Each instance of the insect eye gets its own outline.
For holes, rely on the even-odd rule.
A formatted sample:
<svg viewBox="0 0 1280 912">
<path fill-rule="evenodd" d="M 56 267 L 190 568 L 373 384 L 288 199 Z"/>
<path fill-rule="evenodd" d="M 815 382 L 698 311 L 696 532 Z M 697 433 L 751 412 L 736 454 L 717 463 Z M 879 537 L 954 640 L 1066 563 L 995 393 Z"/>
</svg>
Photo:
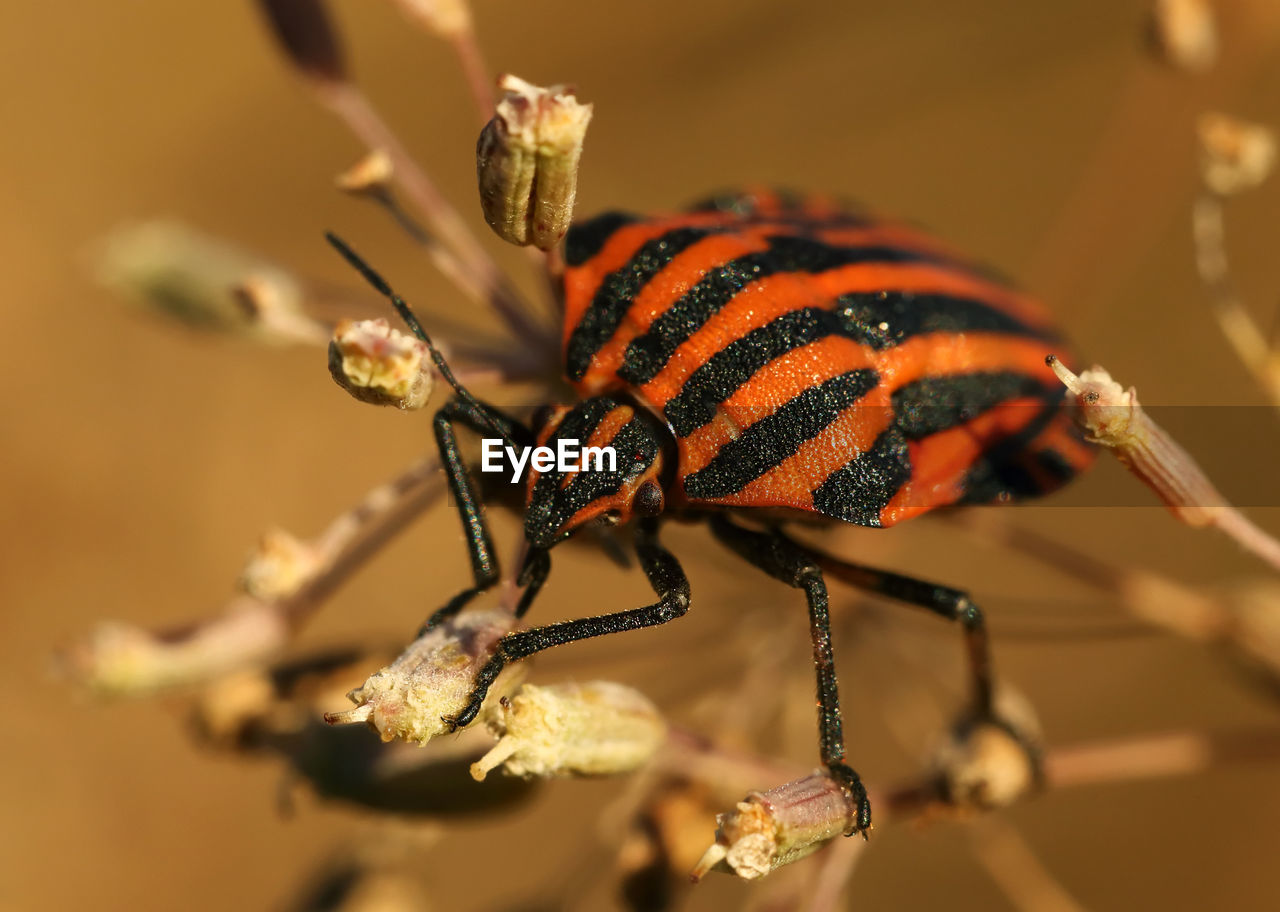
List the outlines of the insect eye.
<svg viewBox="0 0 1280 912">
<path fill-rule="evenodd" d="M 661 486 L 653 481 L 646 481 L 638 490 L 633 501 L 632 510 L 642 516 L 655 516 L 663 512 L 665 499 Z"/>
</svg>

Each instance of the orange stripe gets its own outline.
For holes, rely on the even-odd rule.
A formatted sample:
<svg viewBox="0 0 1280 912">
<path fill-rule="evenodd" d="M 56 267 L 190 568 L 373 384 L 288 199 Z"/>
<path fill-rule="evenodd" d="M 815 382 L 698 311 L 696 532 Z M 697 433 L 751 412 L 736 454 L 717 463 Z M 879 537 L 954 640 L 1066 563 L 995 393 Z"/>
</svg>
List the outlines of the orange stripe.
<svg viewBox="0 0 1280 912">
<path fill-rule="evenodd" d="M 598 253 L 580 266 L 567 268 L 564 275 L 565 313 L 563 337 L 566 342 L 608 275 L 624 266 L 644 244 L 678 228 L 732 224 L 734 217 L 728 213 L 705 212 L 670 216 L 623 226 L 612 234 Z"/>
<path fill-rule="evenodd" d="M 762 233 L 753 231 L 710 236 L 692 245 L 678 255 L 645 285 L 632 301 L 624 319 L 612 338 L 598 351 L 588 372 L 577 385 L 580 391 L 590 395 L 617 384 L 616 372 L 622 365 L 626 347 L 635 337 L 648 330 L 652 323 L 710 271 L 737 257 L 766 250 L 769 244 Z"/>
<path fill-rule="evenodd" d="M 828 475 L 872 445 L 875 433 L 868 440 L 855 431 L 867 428 L 885 429 L 891 420 L 891 396 L 894 391 L 925 376 L 944 376 L 981 371 L 1014 371 L 1036 377 L 1048 386 L 1057 380 L 1044 363 L 1046 344 L 1002 335 L 974 333 L 961 336 L 934 334 L 915 337 L 895 348 L 880 352 L 852 343 L 857 350 L 827 361 L 823 369 L 833 375 L 871 363 L 880 372 L 880 384 L 818 436 L 802 445 L 800 451 L 731 497 L 700 501 L 727 505 L 790 506 L 813 503 L 811 493 Z M 724 404 L 724 415 L 680 443 L 680 475 L 686 476 L 710 463 L 721 446 L 751 425 L 772 413 L 784 403 L 769 393 L 768 385 L 785 383 L 795 395 L 815 382 L 802 372 L 784 369 L 777 358 L 778 373 L 766 379 L 763 370 Z M 820 473 L 796 464 L 801 458 L 808 459 L 812 467 L 826 469 Z M 817 343 L 783 357 L 789 358 L 817 347 Z M 1027 421 L 1032 411 L 997 408 L 996 412 L 1023 411 Z M 860 442 L 862 449 L 847 450 L 852 441 Z M 912 464 L 929 469 L 928 461 Z M 947 451 L 938 450 L 946 464 Z"/>
<path fill-rule="evenodd" d="M 740 435 L 742 429 L 771 414 L 787 402 L 812 387 L 854 369 L 873 366 L 867 348 L 845 337 L 831 336 L 791 351 L 767 364 L 725 401 L 716 419 L 679 441 L 682 467 L 687 475 L 706 467 L 724 444 Z M 863 404 L 889 407 L 888 394 L 877 388 L 864 397 Z"/>
<path fill-rule="evenodd" d="M 837 470 L 859 453 L 866 451 L 889 425 L 892 415 L 887 407 L 867 407 L 856 405 L 846 409 L 823 431 L 800 446 L 797 452 L 734 494 L 713 501 L 722 505 L 783 507 L 813 511 L 812 491 L 821 485 L 831 473 Z"/>
<path fill-rule="evenodd" d="M 1043 413 L 1044 401 L 1028 397 L 1008 401 L 962 425 L 931 435 L 923 440 L 909 442 L 908 449 L 913 469 L 911 477 L 881 512 L 881 525 L 888 526 L 920 514 L 941 505 L 955 503 L 963 494 L 961 484 L 968 471 L 993 441 L 1016 434 Z"/>
</svg>

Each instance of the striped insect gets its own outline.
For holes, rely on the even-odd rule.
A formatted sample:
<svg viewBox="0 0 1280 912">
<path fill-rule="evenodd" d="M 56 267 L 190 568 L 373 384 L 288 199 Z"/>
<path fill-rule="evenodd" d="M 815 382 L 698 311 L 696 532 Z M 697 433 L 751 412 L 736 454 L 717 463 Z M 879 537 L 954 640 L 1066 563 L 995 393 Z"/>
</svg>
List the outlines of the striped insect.
<svg viewBox="0 0 1280 912">
<path fill-rule="evenodd" d="M 796 542 L 785 529 L 789 522 L 840 522 L 884 528 L 935 508 L 1006 501 L 1051 492 L 1089 464 L 1093 455 L 1063 407 L 1063 388 L 1044 362 L 1062 343 L 1042 306 L 912 227 L 868 218 L 825 198 L 759 191 L 719 197 L 682 214 L 646 217 L 614 212 L 574 225 L 565 241 L 563 369 L 581 401 L 545 409 L 531 427 L 478 400 L 456 382 L 433 346 L 432 356 L 457 395 L 435 414 L 434 430 L 469 547 L 474 583 L 431 616 L 430 627 L 455 614 L 500 577 L 481 502 L 459 447 L 455 427 L 501 436 L 514 447 L 573 445 L 615 448 L 616 466 L 594 471 L 524 468 L 526 557 L 518 614 L 523 616 L 550 572 L 550 549 L 587 525 L 635 522 L 634 548 L 658 600 L 648 606 L 513 632 L 502 638 L 478 677 L 470 703 L 451 723 L 461 727 L 474 719 L 492 682 L 506 664 L 563 643 L 666 623 L 688 611 L 691 588 L 677 558 L 658 541 L 664 519 L 706 521 L 714 538 L 761 570 L 806 595 L 816 668 L 821 760 L 859 808 L 852 833 L 870 828 L 872 811 L 859 777 L 846 761 L 824 574 L 958 621 L 966 639 L 973 716 L 996 723 L 984 615 L 966 592 L 845 561 Z M 405 303 L 341 241 L 330 240 L 398 309 L 418 336 L 431 344 Z"/>
</svg>

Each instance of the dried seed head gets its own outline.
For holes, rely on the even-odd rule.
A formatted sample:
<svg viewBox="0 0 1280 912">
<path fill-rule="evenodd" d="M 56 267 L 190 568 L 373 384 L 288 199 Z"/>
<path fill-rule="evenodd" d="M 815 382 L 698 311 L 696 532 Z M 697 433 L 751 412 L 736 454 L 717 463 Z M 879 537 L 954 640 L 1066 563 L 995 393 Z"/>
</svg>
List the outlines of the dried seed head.
<svg viewBox="0 0 1280 912">
<path fill-rule="evenodd" d="M 231 674 L 213 682 L 201 692 L 193 710 L 193 724 L 202 741 L 218 747 L 233 748 L 243 744 L 249 731 L 260 724 L 276 709 L 277 695 L 269 674 L 259 668 Z"/>
<path fill-rule="evenodd" d="M 816 771 L 809 776 L 761 793 L 752 793 L 731 812 L 719 815 L 716 841 L 703 855 L 691 877 L 696 881 L 712 870 L 730 871 L 745 879 L 755 879 L 809 855 L 834 838 L 849 832 L 856 826 L 858 809 L 841 786 L 823 772 Z"/>
<path fill-rule="evenodd" d="M 301 286 L 289 273 L 274 264 L 176 222 L 154 221 L 117 227 L 104 239 L 95 256 L 96 277 L 104 286 L 131 299 L 198 328 L 234 332 L 259 341 L 278 342 L 316 341 L 315 329 L 304 328 L 309 321 L 303 314 Z M 247 305 L 244 293 L 246 283 L 259 301 L 264 300 L 272 318 L 264 322 L 258 309 Z M 320 330 L 320 342 L 326 334 Z"/>
<path fill-rule="evenodd" d="M 1280 584 L 1270 578 L 1250 582 L 1232 593 L 1231 603 L 1233 619 L 1229 632 L 1231 642 L 1252 661 L 1273 678 L 1280 681 Z"/>
<path fill-rule="evenodd" d="M 67 649 L 60 658 L 67 673 L 100 695 L 115 697 L 145 695 L 182 686 L 198 684 L 265 659 L 280 650 L 292 635 L 286 618 L 270 606 L 245 597 L 237 602 L 225 614 L 185 630 L 159 634 L 118 623 L 102 624 L 83 641 Z"/>
<path fill-rule="evenodd" d="M 1152 41 L 1156 51 L 1167 64 L 1179 69 L 1196 73 L 1208 70 L 1216 61 L 1218 53 L 1218 37 L 1214 14 L 1208 0 L 1155 0 L 1150 24 Z"/>
<path fill-rule="evenodd" d="M 497 641 L 511 629 L 515 621 L 508 611 L 471 611 L 421 634 L 390 666 L 370 676 L 362 686 L 347 695 L 356 708 L 324 715 L 330 724 L 369 722 L 386 742 L 397 738 L 422 743 L 453 730 L 445 720 L 456 717 L 468 704 L 478 672 L 490 657 Z M 485 705 L 477 719 L 483 719 L 501 697 L 518 683 L 524 664 L 509 666 L 489 690 Z"/>
<path fill-rule="evenodd" d="M 388 191 L 394 171 L 391 159 L 386 150 L 378 148 L 369 152 L 351 167 L 336 178 L 335 183 L 339 190 L 354 195 L 376 195 L 384 194 Z"/>
<path fill-rule="evenodd" d="M 256 598 L 268 601 L 291 596 L 313 575 L 320 563 L 320 557 L 313 546 L 280 529 L 270 529 L 264 533 L 241 574 L 240 583 L 243 590 Z"/>
<path fill-rule="evenodd" d="M 580 104 L 568 86 L 541 88 L 507 74 L 498 81 L 505 94 L 497 106 L 496 113 L 480 134 L 477 144 L 477 170 L 481 202 L 487 222 L 501 238 L 519 246 L 534 245 L 546 251 L 556 246 L 567 232 L 572 217 L 581 149 L 593 106 Z"/>
<path fill-rule="evenodd" d="M 329 336 L 329 329 L 302 311 L 298 296 L 291 294 L 291 288 L 282 287 L 272 276 L 253 274 L 231 288 L 234 298 L 251 324 L 262 338 L 282 342 L 295 342 L 309 344 L 324 344 Z"/>
<path fill-rule="evenodd" d="M 1103 369 L 1095 366 L 1077 376 L 1051 355 L 1048 364 L 1076 398 L 1079 407 L 1077 418 L 1093 442 L 1112 448 L 1130 471 L 1156 493 L 1181 521 L 1195 527 L 1218 522 L 1226 503 L 1188 453 L 1153 421 L 1140 406 L 1134 389 L 1125 390 Z"/>
<path fill-rule="evenodd" d="M 290 60 L 305 76 L 327 83 L 340 83 L 347 80 L 340 41 L 330 22 L 323 0 L 259 0 L 259 5 L 265 15 L 270 30 Z"/>
<path fill-rule="evenodd" d="M 470 6 L 467 0 L 392 0 L 408 18 L 442 37 L 451 37 L 470 31 L 472 23 Z"/>
<path fill-rule="evenodd" d="M 1041 730 L 1032 706 L 1022 695 L 1007 688 L 1001 688 L 996 695 L 996 715 L 1000 722 L 968 716 L 958 722 L 935 753 L 932 762 L 947 802 L 956 808 L 985 810 L 1009 806 L 1035 788 L 1040 780 Z"/>
<path fill-rule="evenodd" d="M 1219 113 L 1209 113 L 1201 116 L 1197 124 L 1201 153 L 1202 176 L 1207 188 L 1220 195 L 1228 196 L 1259 185 L 1272 171 L 1276 154 L 1276 141 L 1274 132 L 1262 126 L 1245 122 Z"/>
<path fill-rule="evenodd" d="M 383 319 L 358 321 L 341 321 L 336 328 L 329 347 L 329 369 L 336 382 L 358 400 L 377 405 L 394 406 L 404 410 L 416 410 L 426 405 L 434 387 L 434 371 L 427 346 L 416 338 L 393 328 Z"/>
<path fill-rule="evenodd" d="M 666 735 L 666 723 L 655 706 L 643 695 L 628 687 L 603 680 L 584 684 L 567 683 L 543 687 L 527 685 L 494 709 L 486 721 L 491 732 L 500 739 L 495 747 L 471 767 L 472 776 L 482 781 L 487 773 L 501 764 L 509 775 L 531 777 L 615 774 L 629 772 L 645 764 L 661 746 Z"/>
</svg>

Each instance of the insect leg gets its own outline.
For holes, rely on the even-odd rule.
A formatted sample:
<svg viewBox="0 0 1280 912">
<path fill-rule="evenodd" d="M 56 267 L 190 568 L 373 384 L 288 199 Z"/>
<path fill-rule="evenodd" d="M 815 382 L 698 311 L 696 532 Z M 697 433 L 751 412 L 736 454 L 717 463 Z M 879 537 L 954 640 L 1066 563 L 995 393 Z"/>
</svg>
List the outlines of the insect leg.
<svg viewBox="0 0 1280 912">
<path fill-rule="evenodd" d="M 821 759 L 836 780 L 844 786 L 858 806 L 857 831 L 865 832 L 871 826 L 871 811 L 866 791 L 857 773 L 843 762 L 845 751 L 837 681 L 831 638 L 827 590 L 821 567 L 800 546 L 776 532 L 760 532 L 738 526 L 722 515 L 714 515 L 710 522 L 713 533 L 722 543 L 759 569 L 792 587 L 804 590 L 809 607 L 810 629 L 816 671 Z"/>
<path fill-rule="evenodd" d="M 648 606 L 599 616 L 567 621 L 507 634 L 497 644 L 495 653 L 480 671 L 468 706 L 449 722 L 458 727 L 468 724 L 478 713 L 490 686 L 506 664 L 558 645 L 604 635 L 659 625 L 683 616 L 689 610 L 690 590 L 686 576 L 675 556 L 660 544 L 657 537 L 657 522 L 646 520 L 637 525 L 635 547 L 642 569 L 660 600 Z M 532 572 L 536 581 L 537 569 Z"/>
<path fill-rule="evenodd" d="M 454 616 L 477 595 L 491 587 L 499 579 L 500 571 L 480 500 L 460 450 L 454 428 L 455 422 L 482 434 L 489 432 L 496 421 L 510 436 L 523 443 L 532 435 L 522 426 L 491 408 L 478 406 L 456 397 L 437 411 L 433 421 L 434 432 L 447 476 L 448 484 L 461 521 L 471 563 L 474 585 L 457 594 L 431 616 L 423 627 L 425 631 Z"/>
<path fill-rule="evenodd" d="M 963 631 L 971 680 L 972 711 L 977 718 L 994 720 L 992 671 L 988 635 L 983 612 L 966 592 L 903 575 L 867 567 L 806 547 L 813 559 L 833 577 L 861 589 L 879 594 L 929 611 L 944 618 L 960 624 Z"/>
</svg>

